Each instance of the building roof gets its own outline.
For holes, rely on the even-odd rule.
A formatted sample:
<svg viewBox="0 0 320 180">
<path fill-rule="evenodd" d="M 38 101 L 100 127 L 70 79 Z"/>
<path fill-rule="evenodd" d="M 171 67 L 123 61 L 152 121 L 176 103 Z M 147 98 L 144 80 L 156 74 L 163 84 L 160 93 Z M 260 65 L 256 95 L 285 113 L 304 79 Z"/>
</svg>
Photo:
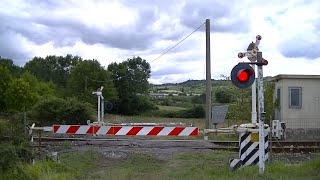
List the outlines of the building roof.
<svg viewBox="0 0 320 180">
<path fill-rule="evenodd" d="M 277 81 L 283 79 L 315 79 L 320 80 L 320 75 L 302 75 L 286 74 L 280 74 L 276 76 L 275 76 L 270 79 L 270 81 Z"/>
</svg>

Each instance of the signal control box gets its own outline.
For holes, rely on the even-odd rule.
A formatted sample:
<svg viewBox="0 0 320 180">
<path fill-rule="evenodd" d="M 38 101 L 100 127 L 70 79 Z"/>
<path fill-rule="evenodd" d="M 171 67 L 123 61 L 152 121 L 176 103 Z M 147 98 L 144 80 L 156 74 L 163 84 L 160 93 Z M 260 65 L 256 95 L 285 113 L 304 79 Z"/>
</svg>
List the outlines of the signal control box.
<svg viewBox="0 0 320 180">
<path fill-rule="evenodd" d="M 272 137 L 279 139 L 277 140 L 282 140 L 286 139 L 286 127 L 285 122 L 282 122 L 278 120 L 273 120 L 272 123 Z"/>
</svg>

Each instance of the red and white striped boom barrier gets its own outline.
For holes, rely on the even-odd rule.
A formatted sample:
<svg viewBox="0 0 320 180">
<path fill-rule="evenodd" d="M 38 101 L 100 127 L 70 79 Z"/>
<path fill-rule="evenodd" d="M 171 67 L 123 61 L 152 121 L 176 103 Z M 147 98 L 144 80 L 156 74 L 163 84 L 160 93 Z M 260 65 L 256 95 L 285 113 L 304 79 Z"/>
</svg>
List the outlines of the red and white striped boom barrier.
<svg viewBox="0 0 320 180">
<path fill-rule="evenodd" d="M 188 127 L 178 126 L 174 127 L 156 126 L 114 126 L 94 125 L 53 125 L 52 128 L 53 133 L 62 134 L 75 134 L 82 135 L 86 134 L 105 135 L 113 135 L 134 136 L 197 136 L 199 133 L 198 127 Z"/>
</svg>

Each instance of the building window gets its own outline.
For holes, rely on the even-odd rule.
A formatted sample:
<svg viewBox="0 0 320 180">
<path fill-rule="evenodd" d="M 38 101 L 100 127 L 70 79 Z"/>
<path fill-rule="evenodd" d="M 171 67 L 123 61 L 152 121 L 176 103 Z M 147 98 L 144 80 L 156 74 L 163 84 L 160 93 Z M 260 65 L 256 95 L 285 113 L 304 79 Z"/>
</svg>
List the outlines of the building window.
<svg viewBox="0 0 320 180">
<path fill-rule="evenodd" d="M 302 106 L 302 88 L 300 87 L 289 87 L 289 108 L 301 108 Z"/>
</svg>

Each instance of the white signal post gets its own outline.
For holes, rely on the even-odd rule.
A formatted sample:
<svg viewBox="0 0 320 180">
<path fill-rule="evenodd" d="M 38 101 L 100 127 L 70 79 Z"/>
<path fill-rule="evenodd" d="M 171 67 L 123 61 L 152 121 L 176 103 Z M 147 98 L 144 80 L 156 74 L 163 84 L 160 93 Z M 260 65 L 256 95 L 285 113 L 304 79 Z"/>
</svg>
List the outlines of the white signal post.
<svg viewBox="0 0 320 180">
<path fill-rule="evenodd" d="M 252 108 L 251 117 L 252 123 L 257 123 L 257 118 L 256 103 L 256 80 L 255 80 L 252 85 L 251 87 L 252 93 Z M 255 65 L 253 64 L 251 65 L 254 70 L 255 72 L 256 70 Z"/>
<path fill-rule="evenodd" d="M 252 116 L 251 114 L 252 123 L 257 123 L 257 119 L 256 100 L 257 99 L 256 96 L 256 81 L 254 81 L 254 84 L 253 82 L 251 89 L 252 87 Z M 257 35 L 256 38 L 255 46 L 254 50 L 251 51 L 255 51 L 253 53 L 257 50 L 260 50 L 258 49 L 260 42 L 260 40 L 263 38 L 259 35 Z M 254 58 L 249 58 L 249 60 L 253 62 L 256 61 L 256 58 L 252 57 Z M 255 72 L 256 70 L 256 68 L 254 64 L 251 65 L 254 70 Z"/>
<path fill-rule="evenodd" d="M 258 65 L 258 100 L 259 120 L 259 173 L 264 173 L 265 167 L 265 134 L 264 122 L 265 118 L 264 103 L 263 83 L 263 69 L 261 64 L 259 67 Z M 257 61 L 258 63 L 263 61 L 262 54 L 262 52 L 258 52 L 257 55 Z"/>
<path fill-rule="evenodd" d="M 260 52 L 258 48 L 260 41 L 263 38 L 259 35 L 257 35 L 256 38 L 256 42 L 254 43 L 250 43 L 248 47 L 246 52 L 242 52 L 238 53 L 238 57 L 240 58 L 247 57 L 252 63 L 252 67 L 255 71 L 255 65 L 254 63 L 257 59 L 258 71 L 258 79 L 257 77 L 258 83 L 258 112 L 259 132 L 259 173 L 264 173 L 265 167 L 265 131 L 264 122 L 265 118 L 264 103 L 263 82 L 263 73 L 262 66 L 268 64 L 268 60 L 267 62 L 262 56 L 262 52 Z M 256 99 L 256 83 L 255 81 L 252 85 L 252 123 L 255 124 L 257 123 Z"/>
<path fill-rule="evenodd" d="M 93 92 L 91 93 L 97 95 L 97 109 L 98 107 L 97 114 L 97 122 L 100 123 L 101 119 L 102 116 L 102 121 L 104 116 L 104 97 L 102 95 L 103 86 L 102 85 L 100 89 L 99 87 L 96 92 Z M 102 104 L 103 106 L 101 108 L 101 104 Z M 101 102 L 101 98 L 102 99 L 102 103 Z"/>
<path fill-rule="evenodd" d="M 260 50 L 258 49 L 261 39 L 263 38 L 259 35 L 256 36 L 256 41 L 254 44 L 253 42 L 249 44 L 248 49 L 247 47 L 247 52 L 242 52 L 238 54 L 239 59 L 240 58 L 247 57 L 251 62 L 255 62 L 257 58 L 257 52 Z M 251 114 L 252 123 L 257 123 L 257 118 L 256 101 L 256 80 L 252 85 L 251 87 L 252 91 L 252 116 Z M 255 64 L 251 64 L 252 68 L 256 71 Z"/>
</svg>

